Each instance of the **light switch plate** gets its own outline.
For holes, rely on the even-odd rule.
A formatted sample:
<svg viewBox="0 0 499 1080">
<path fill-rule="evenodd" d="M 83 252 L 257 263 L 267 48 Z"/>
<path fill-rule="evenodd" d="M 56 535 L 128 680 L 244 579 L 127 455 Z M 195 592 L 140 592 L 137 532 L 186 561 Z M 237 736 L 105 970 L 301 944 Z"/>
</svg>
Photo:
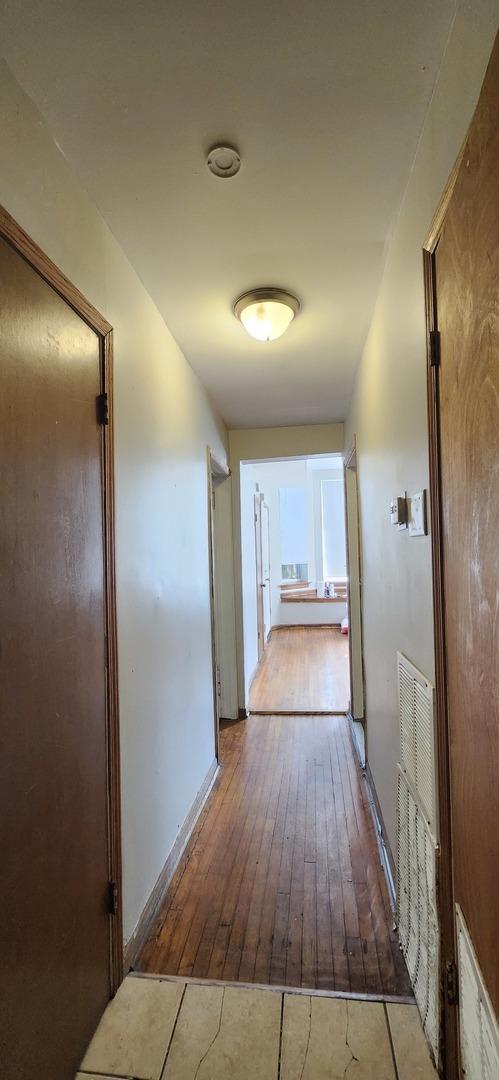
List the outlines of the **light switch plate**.
<svg viewBox="0 0 499 1080">
<path fill-rule="evenodd" d="M 425 490 L 415 494 L 409 498 L 409 519 L 408 523 L 410 536 L 423 536 L 427 534 L 426 494 Z"/>
</svg>

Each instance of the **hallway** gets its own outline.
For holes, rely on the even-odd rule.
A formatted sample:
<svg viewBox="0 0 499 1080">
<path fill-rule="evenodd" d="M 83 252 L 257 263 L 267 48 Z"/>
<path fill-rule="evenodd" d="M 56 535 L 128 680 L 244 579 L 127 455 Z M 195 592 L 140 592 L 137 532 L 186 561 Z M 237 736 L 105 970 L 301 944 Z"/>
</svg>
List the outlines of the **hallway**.
<svg viewBox="0 0 499 1080">
<path fill-rule="evenodd" d="M 343 713 L 347 710 L 349 698 L 349 660 L 348 637 L 332 626 L 291 626 L 273 629 L 251 687 L 250 696 L 250 712 L 255 713 Z"/>
<path fill-rule="evenodd" d="M 75 1080 L 108 1080 L 112 1077 L 133 1077 L 150 1080 L 343 1080 L 347 1073 L 370 1080 L 436 1080 L 415 1004 L 387 1004 L 254 988 L 130 976 L 126 979 L 114 1000 L 110 1003 Z"/>
<path fill-rule="evenodd" d="M 136 966 L 141 972 L 383 995 L 411 995 L 410 985 L 398 944 L 362 777 L 354 756 L 345 717 L 251 716 L 246 720 L 223 725 L 221 733 L 221 769 Z"/>
</svg>

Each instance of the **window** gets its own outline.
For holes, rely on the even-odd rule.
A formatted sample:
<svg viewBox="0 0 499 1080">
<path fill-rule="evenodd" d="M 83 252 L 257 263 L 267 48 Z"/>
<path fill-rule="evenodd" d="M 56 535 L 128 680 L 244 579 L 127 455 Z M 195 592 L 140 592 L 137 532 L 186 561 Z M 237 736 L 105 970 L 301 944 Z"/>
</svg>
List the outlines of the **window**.
<svg viewBox="0 0 499 1080">
<path fill-rule="evenodd" d="M 342 480 L 327 480 L 321 482 L 322 494 L 323 569 L 324 581 L 346 577 L 346 560 L 344 506 L 344 489 Z"/>
<path fill-rule="evenodd" d="M 308 580 L 308 529 L 307 506 L 307 491 L 305 487 L 288 487 L 279 489 L 279 514 L 282 581 Z"/>
<path fill-rule="evenodd" d="M 281 564 L 282 581 L 304 581 L 308 579 L 308 563 L 297 563 L 291 564 L 287 564 Z"/>
</svg>

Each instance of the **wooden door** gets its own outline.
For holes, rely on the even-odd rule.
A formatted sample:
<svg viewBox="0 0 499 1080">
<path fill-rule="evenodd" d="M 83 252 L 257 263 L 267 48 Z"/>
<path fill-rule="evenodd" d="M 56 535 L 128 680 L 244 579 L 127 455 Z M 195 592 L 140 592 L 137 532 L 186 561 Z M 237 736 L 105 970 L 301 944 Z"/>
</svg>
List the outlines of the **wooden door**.
<svg viewBox="0 0 499 1080">
<path fill-rule="evenodd" d="M 2 1076 L 14 1080 L 70 1080 L 112 991 L 111 957 L 116 956 L 117 940 L 112 936 L 110 908 L 111 822 L 116 808 L 108 777 L 112 754 L 109 724 L 112 694 L 107 679 L 112 633 L 106 596 L 113 572 L 106 555 L 108 492 L 104 490 L 104 436 L 95 407 L 102 388 L 102 339 L 11 244 L 0 237 L 1 323 L 0 353 L 1 579 L 1 694 L 0 817 L 2 824 L 0 949 L 0 1055 Z M 21 245 L 42 265 L 43 257 L 18 229 Z M 66 280 L 46 261 L 62 291 Z"/>
<path fill-rule="evenodd" d="M 443 215 L 427 259 L 429 327 L 431 333 L 430 406 L 436 602 L 437 680 L 440 731 L 446 731 L 447 746 L 440 743 L 442 852 L 449 918 L 453 918 L 456 903 L 462 910 L 494 1008 L 499 1014 L 499 868 L 497 845 L 499 814 L 499 253 L 499 50 L 496 44 L 480 98 Z M 446 931 L 444 911 L 444 961 L 452 963 L 450 931 Z M 447 1031 L 452 1030 L 451 1005 L 447 1009 Z M 455 1076 L 454 1067 L 448 1064 L 447 1076 Z"/>
</svg>

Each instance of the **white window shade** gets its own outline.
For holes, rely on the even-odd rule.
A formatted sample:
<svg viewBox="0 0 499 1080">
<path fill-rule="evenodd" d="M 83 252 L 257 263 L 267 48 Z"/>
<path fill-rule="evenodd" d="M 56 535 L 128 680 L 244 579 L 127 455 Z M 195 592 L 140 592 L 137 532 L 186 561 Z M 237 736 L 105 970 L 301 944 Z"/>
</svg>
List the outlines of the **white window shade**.
<svg viewBox="0 0 499 1080">
<path fill-rule="evenodd" d="M 306 487 L 279 487 L 279 506 L 281 557 L 281 564 L 308 564 L 308 528 L 307 505 L 307 494 Z"/>
<path fill-rule="evenodd" d="M 346 577 L 345 509 L 344 504 L 344 491 L 343 480 L 326 480 L 321 482 L 322 506 L 323 562 L 323 574 L 325 580 Z"/>
</svg>

